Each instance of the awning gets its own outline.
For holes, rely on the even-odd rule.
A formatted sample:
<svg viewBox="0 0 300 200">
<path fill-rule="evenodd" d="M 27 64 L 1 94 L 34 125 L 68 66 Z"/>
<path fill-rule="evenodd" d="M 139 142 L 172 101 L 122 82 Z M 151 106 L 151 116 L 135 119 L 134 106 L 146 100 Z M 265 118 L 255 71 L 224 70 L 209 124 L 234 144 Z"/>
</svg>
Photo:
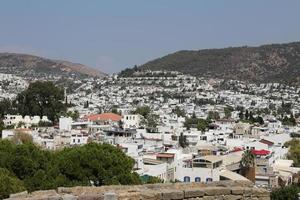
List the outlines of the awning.
<svg viewBox="0 0 300 200">
<path fill-rule="evenodd" d="M 270 151 L 266 150 L 252 150 L 251 152 L 255 155 L 266 155 L 270 154 Z"/>
</svg>

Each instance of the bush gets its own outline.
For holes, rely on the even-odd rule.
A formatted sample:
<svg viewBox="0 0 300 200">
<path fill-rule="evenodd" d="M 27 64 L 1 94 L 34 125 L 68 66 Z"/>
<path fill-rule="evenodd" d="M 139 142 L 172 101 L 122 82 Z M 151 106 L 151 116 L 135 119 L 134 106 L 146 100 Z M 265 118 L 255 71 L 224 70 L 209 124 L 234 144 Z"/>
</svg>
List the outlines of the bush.
<svg viewBox="0 0 300 200">
<path fill-rule="evenodd" d="M 0 140 L 0 167 L 15 175 L 17 180 L 20 179 L 24 185 L 25 189 L 29 191 L 50 189 L 54 189 L 61 186 L 97 186 L 115 184 L 137 184 L 141 183 L 139 176 L 135 173 L 131 173 L 135 162 L 131 158 L 127 156 L 119 149 L 107 144 L 102 144 L 90 143 L 86 145 L 70 148 L 66 148 L 59 151 L 52 151 L 44 150 L 32 143 L 20 143 L 19 145 L 7 140 Z M 7 193 L 1 193 L 0 195 L 4 195 Z"/>
<path fill-rule="evenodd" d="M 0 168 L 0 199 L 3 199 L 9 197 L 9 194 L 16 193 L 26 190 L 25 189 L 23 182 L 14 176 L 9 172 L 9 170 L 2 168 Z"/>
<path fill-rule="evenodd" d="M 282 188 L 276 189 L 271 192 L 271 200 L 297 200 L 298 198 L 298 193 L 300 192 L 300 188 L 294 185 L 290 185 L 292 186 L 287 186 Z"/>
</svg>

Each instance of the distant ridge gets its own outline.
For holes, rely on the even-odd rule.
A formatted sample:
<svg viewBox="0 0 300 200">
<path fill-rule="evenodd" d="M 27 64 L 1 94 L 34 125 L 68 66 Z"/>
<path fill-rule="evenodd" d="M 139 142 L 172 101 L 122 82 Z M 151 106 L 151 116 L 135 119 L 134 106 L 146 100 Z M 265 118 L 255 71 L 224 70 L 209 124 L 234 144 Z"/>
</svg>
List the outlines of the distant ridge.
<svg viewBox="0 0 300 200">
<path fill-rule="evenodd" d="M 173 70 L 188 74 L 213 78 L 218 78 L 242 80 L 248 82 L 254 82 L 258 83 L 267 82 L 276 82 L 300 85 L 300 42 L 295 42 L 291 43 L 263 45 L 258 47 L 232 47 L 220 49 L 209 49 L 194 51 L 183 50 L 165 56 L 146 63 L 139 67 L 138 70 Z"/>
<path fill-rule="evenodd" d="M 32 55 L 15 53 L 0 53 L 0 73 L 12 73 L 16 75 L 25 76 L 32 76 L 36 77 L 47 76 L 66 76 L 64 77 L 73 76 L 81 77 L 85 76 L 100 77 L 106 76 L 106 74 L 98 70 L 81 64 L 69 62 L 70 61 L 55 60 L 41 57 Z"/>
</svg>

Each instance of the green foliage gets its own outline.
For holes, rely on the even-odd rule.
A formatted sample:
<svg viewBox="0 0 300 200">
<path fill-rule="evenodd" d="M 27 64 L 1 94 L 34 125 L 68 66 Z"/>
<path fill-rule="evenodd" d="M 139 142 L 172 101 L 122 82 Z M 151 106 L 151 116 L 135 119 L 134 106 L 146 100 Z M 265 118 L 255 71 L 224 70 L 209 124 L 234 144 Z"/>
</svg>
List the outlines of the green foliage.
<svg viewBox="0 0 300 200">
<path fill-rule="evenodd" d="M 147 175 L 143 177 L 141 177 L 141 178 L 143 182 L 143 183 L 148 184 L 163 183 L 163 180 L 158 177 L 153 176 L 149 176 Z"/>
<path fill-rule="evenodd" d="M 97 186 L 115 184 L 139 184 L 140 180 L 138 175 L 132 172 L 134 161 L 120 150 L 108 144 L 102 144 L 90 143 L 86 145 L 70 148 L 66 148 L 59 151 L 50 151 L 44 150 L 31 143 L 25 143 L 17 145 L 7 140 L 0 140 L 0 168 L 4 168 L 23 182 L 26 190 L 30 191 L 46 189 L 53 189 L 62 186 L 75 186 L 79 185 L 92 186 L 92 185 Z"/>
<path fill-rule="evenodd" d="M 183 148 L 189 147 L 188 146 L 188 144 L 186 136 L 182 135 L 184 134 L 182 132 L 179 137 L 179 146 Z"/>
<path fill-rule="evenodd" d="M 75 111 L 69 111 L 66 113 L 61 115 L 63 115 L 67 117 L 71 117 L 73 120 L 77 120 L 79 117 L 79 113 L 76 109 Z"/>
<path fill-rule="evenodd" d="M 53 123 L 46 121 L 40 121 L 38 124 L 39 127 L 48 127 L 53 126 Z"/>
<path fill-rule="evenodd" d="M 251 150 L 245 150 L 242 156 L 241 163 L 242 166 L 245 167 L 253 167 L 255 163 L 255 157 L 253 153 L 252 154 Z"/>
<path fill-rule="evenodd" d="M 296 74 L 299 74 L 300 68 L 294 66 L 299 66 L 299 61 L 298 56 L 300 52 L 300 45 L 299 41 L 294 43 L 280 44 L 265 45 L 258 47 L 241 47 L 217 49 L 211 49 L 192 51 L 179 51 L 151 61 L 139 67 L 138 70 L 161 70 L 161 69 L 181 72 L 187 74 L 224 79 L 238 80 L 254 82 L 277 82 L 295 84 L 299 84 Z M 277 68 L 274 68 L 273 64 L 267 62 L 270 58 L 268 55 L 275 52 L 275 55 L 274 59 L 278 59 L 282 58 L 286 60 L 287 66 L 285 70 L 280 70 L 281 63 L 279 62 L 275 64 Z M 246 70 L 251 64 L 256 64 L 256 69 Z"/>
<path fill-rule="evenodd" d="M 296 121 L 293 115 L 291 113 L 290 117 L 285 116 L 282 120 L 282 124 L 288 126 L 295 126 L 296 125 Z"/>
<path fill-rule="evenodd" d="M 17 97 L 15 102 L 17 111 L 24 116 L 24 115 L 28 115 L 32 116 L 37 115 L 41 117 L 45 115 L 52 121 L 58 121 L 59 113 L 66 110 L 66 106 L 63 102 L 64 94 L 63 90 L 57 87 L 51 82 L 45 82 L 37 81 L 29 85 L 28 89 L 20 93 Z"/>
<path fill-rule="evenodd" d="M 276 189 L 271 192 L 271 200 L 297 200 L 298 198 L 298 193 L 300 192 L 300 188 L 294 185 L 290 185 L 292 186 L 284 186 L 286 187 Z"/>
<path fill-rule="evenodd" d="M 278 110 L 277 108 L 277 113 L 280 115 L 287 114 L 291 114 L 291 112 L 292 104 L 290 103 L 285 103 L 283 100 L 280 108 L 279 106 Z"/>
<path fill-rule="evenodd" d="M 11 141 L 16 144 L 32 143 L 33 141 L 33 140 L 32 136 L 24 132 L 20 131 L 16 131 Z"/>
<path fill-rule="evenodd" d="M 140 107 L 137 107 L 135 111 L 133 111 L 133 114 L 139 114 L 143 116 L 145 118 L 147 118 L 151 111 L 150 107 L 148 106 L 144 106 Z"/>
<path fill-rule="evenodd" d="M 227 118 L 227 119 L 231 117 L 232 110 L 233 111 L 234 111 L 233 107 L 229 106 L 226 106 L 224 109 L 225 118 Z"/>
<path fill-rule="evenodd" d="M 174 113 L 179 117 L 185 117 L 185 111 L 181 109 L 177 106 L 176 105 L 175 110 L 174 108 L 172 112 Z"/>
<path fill-rule="evenodd" d="M 285 143 L 285 146 L 289 147 L 289 151 L 287 157 L 287 158 L 293 160 L 294 162 L 295 167 L 300 167 L 300 140 L 296 139 L 292 139 L 291 141 Z"/>
<path fill-rule="evenodd" d="M 201 105 L 199 106 L 204 105 L 208 105 L 206 104 L 214 105 L 217 103 L 211 99 L 201 98 L 199 99 L 195 99 L 194 103 L 197 105 Z"/>
<path fill-rule="evenodd" d="M 220 119 L 219 113 L 215 111 L 209 111 L 208 114 L 207 118 L 209 122 L 210 121 L 212 120 L 216 120 Z"/>
<path fill-rule="evenodd" d="M 262 117 L 258 115 L 257 117 L 254 117 L 252 111 L 248 112 L 250 111 L 246 110 L 244 115 L 243 111 L 240 111 L 239 116 L 240 120 L 245 123 L 251 123 L 249 124 L 259 123 L 261 125 L 265 124 L 264 123 L 264 121 Z"/>
<path fill-rule="evenodd" d="M 148 128 L 150 132 L 154 132 L 155 131 L 158 124 L 159 116 L 151 113 L 152 114 L 148 114 L 146 120 L 147 124 L 147 128 Z"/>
<path fill-rule="evenodd" d="M 8 99 L 4 99 L 0 101 L 0 118 L 2 118 L 5 116 L 3 115 L 10 114 L 15 114 L 16 112 L 11 101 Z"/>
<path fill-rule="evenodd" d="M 16 193 L 20 192 L 25 190 L 24 183 L 12 174 L 9 171 L 9 170 L 2 168 L 0 168 L 0 199 L 8 198 L 9 196 L 9 194 Z"/>
<path fill-rule="evenodd" d="M 189 129 L 193 127 L 197 128 L 198 130 L 205 131 L 208 127 L 209 126 L 209 122 L 208 120 L 196 118 L 195 116 L 194 116 L 190 118 L 186 118 L 184 125 L 187 129 Z"/>
<path fill-rule="evenodd" d="M 120 77 L 129 77 L 133 75 L 133 73 L 137 71 L 138 69 L 136 65 L 132 68 L 127 68 L 121 71 L 119 74 Z"/>
</svg>

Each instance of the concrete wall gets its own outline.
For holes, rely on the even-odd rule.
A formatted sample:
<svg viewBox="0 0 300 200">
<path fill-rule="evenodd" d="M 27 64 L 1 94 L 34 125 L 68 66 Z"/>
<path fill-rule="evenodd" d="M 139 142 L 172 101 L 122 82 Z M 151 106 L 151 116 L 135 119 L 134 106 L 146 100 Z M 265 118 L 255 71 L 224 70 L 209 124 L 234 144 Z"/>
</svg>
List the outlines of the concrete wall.
<svg viewBox="0 0 300 200">
<path fill-rule="evenodd" d="M 222 181 L 218 182 L 214 182 L 209 184 L 197 183 L 186 183 L 164 184 L 141 185 L 133 186 L 113 186 L 91 187 L 58 188 L 57 190 L 37 191 L 30 194 L 26 192 L 15 194 L 10 196 L 10 200 L 22 199 L 27 200 L 69 200 L 170 200 L 174 199 L 181 200 L 213 200 L 217 199 L 228 200 L 248 199 L 263 200 L 269 200 L 270 196 L 269 192 L 263 189 L 257 188 L 250 182 L 236 181 Z"/>
</svg>

